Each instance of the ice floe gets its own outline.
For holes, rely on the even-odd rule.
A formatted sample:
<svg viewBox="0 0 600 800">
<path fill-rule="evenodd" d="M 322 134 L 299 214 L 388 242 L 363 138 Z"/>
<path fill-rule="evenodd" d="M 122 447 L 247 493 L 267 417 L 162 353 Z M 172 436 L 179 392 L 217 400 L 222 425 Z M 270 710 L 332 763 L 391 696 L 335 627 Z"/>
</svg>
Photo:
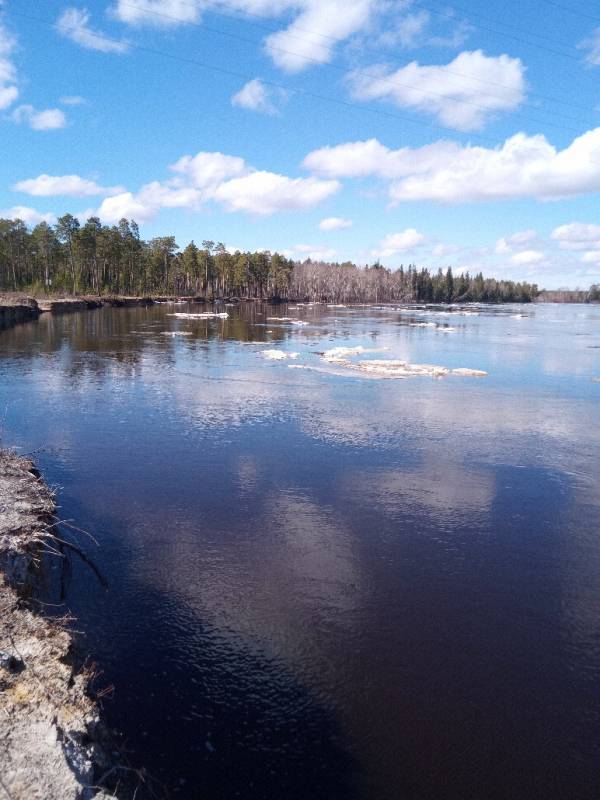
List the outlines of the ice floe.
<svg viewBox="0 0 600 800">
<path fill-rule="evenodd" d="M 453 369 L 442 366 L 430 364 L 413 364 L 404 360 L 390 359 L 375 359 L 359 361 L 358 362 L 349 360 L 348 356 L 371 352 L 360 346 L 353 348 L 334 348 L 324 353 L 322 357 L 325 362 L 353 373 L 365 375 L 370 377 L 402 379 L 421 376 L 438 378 L 453 375 L 463 377 L 482 377 L 488 374 L 484 371 L 468 368 L 457 368 Z"/>
<path fill-rule="evenodd" d="M 296 352 L 288 352 L 276 349 L 270 349 L 268 350 L 262 351 L 261 355 L 265 358 L 269 360 L 278 360 L 295 359 L 300 355 Z"/>
<path fill-rule="evenodd" d="M 200 313 L 178 312 L 166 315 L 182 319 L 207 319 L 216 318 L 225 319 L 229 317 L 229 314 L 226 312 L 214 313 L 209 312 Z"/>
<path fill-rule="evenodd" d="M 369 349 L 359 345 L 355 347 L 337 347 L 329 349 L 322 354 L 324 360 L 331 363 L 341 363 L 345 361 L 349 355 L 361 355 L 367 353 L 373 353 L 384 352 L 388 348 L 375 348 Z"/>
<path fill-rule="evenodd" d="M 192 336 L 192 332 L 184 331 L 164 331 L 163 330 L 162 335 L 171 337 Z"/>
<path fill-rule="evenodd" d="M 285 323 L 293 325 L 304 326 L 310 325 L 305 321 L 292 318 L 288 317 L 267 317 L 267 321 L 273 323 Z"/>
</svg>

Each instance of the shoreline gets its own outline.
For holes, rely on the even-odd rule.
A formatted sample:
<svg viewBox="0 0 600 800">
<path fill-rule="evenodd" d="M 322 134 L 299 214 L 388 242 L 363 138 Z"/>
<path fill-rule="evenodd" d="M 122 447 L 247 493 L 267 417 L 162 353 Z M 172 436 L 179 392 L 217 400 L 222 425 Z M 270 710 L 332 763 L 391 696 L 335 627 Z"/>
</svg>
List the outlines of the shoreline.
<svg viewBox="0 0 600 800">
<path fill-rule="evenodd" d="M 275 297 L 253 298 L 228 297 L 210 298 L 194 295 L 189 296 L 175 295 L 122 296 L 118 295 L 95 296 L 91 295 L 47 297 L 39 297 L 18 293 L 0 293 L 0 331 L 19 323 L 31 321 L 46 313 L 59 314 L 110 307 L 129 308 L 151 306 L 155 304 L 176 303 L 214 304 L 229 303 L 236 304 L 255 303 L 265 303 L 275 305 L 310 303 L 314 305 L 336 305 L 329 301 L 309 301 L 305 298 L 301 299 L 288 298 L 284 299 Z M 462 304 L 405 302 L 399 301 L 384 301 L 375 305 L 392 307 L 400 305 L 420 307 L 426 306 L 430 307 Z M 370 303 L 343 303 L 347 307 L 358 307 L 375 304 Z"/>
<path fill-rule="evenodd" d="M 27 604 L 27 599 L 44 578 L 44 555 L 55 543 L 51 527 L 56 507 L 53 495 L 40 476 L 32 462 L 0 447 L 0 786 L 11 800 L 85 800 L 110 797 L 96 782 L 114 766 L 102 743 L 105 738 L 99 708 L 89 693 L 92 672 L 76 667 L 74 640 L 64 621 L 47 618 Z"/>
</svg>

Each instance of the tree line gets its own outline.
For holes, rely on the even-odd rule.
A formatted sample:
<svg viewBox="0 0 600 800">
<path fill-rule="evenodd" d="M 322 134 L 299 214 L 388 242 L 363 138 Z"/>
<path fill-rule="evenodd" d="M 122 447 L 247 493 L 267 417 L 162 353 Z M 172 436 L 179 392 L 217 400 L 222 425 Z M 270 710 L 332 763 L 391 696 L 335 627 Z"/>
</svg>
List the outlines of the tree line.
<svg viewBox="0 0 600 800">
<path fill-rule="evenodd" d="M 394 302 L 531 302 L 539 294 L 535 284 L 486 278 L 480 273 L 474 276 L 464 273 L 453 275 L 451 268 L 434 272 L 411 265 L 392 270 L 378 263 L 361 267 L 350 262 L 334 263 L 306 260 L 301 263 L 268 251 L 230 253 L 222 243 L 204 239 L 199 247 L 192 241 L 182 251 L 172 235 L 143 240 L 136 222 L 123 219 L 116 226 L 106 226 L 96 217 L 90 217 L 83 225 L 72 214 L 64 214 L 53 226 L 43 221 L 30 229 L 22 220 L 0 219 L 0 290 L 22 291 L 34 294 L 73 295 L 164 295 L 322 301 L 331 303 Z"/>
</svg>

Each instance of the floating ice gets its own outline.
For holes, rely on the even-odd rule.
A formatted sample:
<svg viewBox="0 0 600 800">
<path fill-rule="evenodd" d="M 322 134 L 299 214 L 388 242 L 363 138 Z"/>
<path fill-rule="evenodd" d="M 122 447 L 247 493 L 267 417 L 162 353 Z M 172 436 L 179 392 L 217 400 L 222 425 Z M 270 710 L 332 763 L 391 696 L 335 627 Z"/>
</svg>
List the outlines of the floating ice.
<svg viewBox="0 0 600 800">
<path fill-rule="evenodd" d="M 324 352 L 322 356 L 325 361 L 333 363 L 338 363 L 343 362 L 351 355 L 361 355 L 367 353 L 376 353 L 385 351 L 388 348 L 377 348 L 369 349 L 359 345 L 355 347 L 340 347 L 332 348 Z"/>
<path fill-rule="evenodd" d="M 267 321 L 274 322 L 288 323 L 294 325 L 305 326 L 309 324 L 308 322 L 288 317 L 267 317 Z"/>
<path fill-rule="evenodd" d="M 192 332 L 182 331 L 163 331 L 161 335 L 173 337 L 186 336 L 193 336 Z"/>
<path fill-rule="evenodd" d="M 277 360 L 296 359 L 300 355 L 296 352 L 288 352 L 276 349 L 270 349 L 261 352 L 262 356 L 270 360 Z"/>
<path fill-rule="evenodd" d="M 485 371 L 466 368 L 460 368 L 452 369 L 438 365 L 426 364 L 412 364 L 404 360 L 386 359 L 377 359 L 355 362 L 350 361 L 347 356 L 370 352 L 363 347 L 359 346 L 354 348 L 333 348 L 323 354 L 323 360 L 349 371 L 366 375 L 373 377 L 401 379 L 420 376 L 433 377 L 444 377 L 448 375 L 453 375 L 465 377 L 478 377 L 487 375 Z"/>
<path fill-rule="evenodd" d="M 229 317 L 228 312 L 212 313 L 208 312 L 202 313 L 176 312 L 177 313 L 168 314 L 168 316 L 184 319 L 205 319 L 218 318 L 225 319 Z"/>
</svg>

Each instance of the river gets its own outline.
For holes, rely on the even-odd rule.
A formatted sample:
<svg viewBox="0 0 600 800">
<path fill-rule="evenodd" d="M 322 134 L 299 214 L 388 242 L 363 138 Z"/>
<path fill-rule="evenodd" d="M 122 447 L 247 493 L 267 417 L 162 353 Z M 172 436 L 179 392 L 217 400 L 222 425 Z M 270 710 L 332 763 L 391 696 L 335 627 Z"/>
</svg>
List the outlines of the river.
<svg viewBox="0 0 600 800">
<path fill-rule="evenodd" d="M 32 454 L 50 485 L 57 486 L 61 517 L 94 534 L 99 544 L 70 531 L 108 580 L 107 590 L 77 557 L 62 578 L 65 604 L 104 683 L 115 690 L 104 702 L 105 718 L 120 731 L 134 765 L 144 765 L 169 796 L 186 800 L 494 800 L 598 798 L 600 791 L 600 307 L 554 305 L 451 308 L 357 308 L 249 304 L 216 308 L 228 318 L 172 316 L 203 311 L 201 306 L 161 305 L 50 316 L 0 333 L 0 403 L 3 443 Z M 386 379 L 357 367 L 358 362 L 389 359 L 485 371 L 486 376 L 443 375 Z M 339 347 L 362 351 L 321 355 Z"/>
</svg>

